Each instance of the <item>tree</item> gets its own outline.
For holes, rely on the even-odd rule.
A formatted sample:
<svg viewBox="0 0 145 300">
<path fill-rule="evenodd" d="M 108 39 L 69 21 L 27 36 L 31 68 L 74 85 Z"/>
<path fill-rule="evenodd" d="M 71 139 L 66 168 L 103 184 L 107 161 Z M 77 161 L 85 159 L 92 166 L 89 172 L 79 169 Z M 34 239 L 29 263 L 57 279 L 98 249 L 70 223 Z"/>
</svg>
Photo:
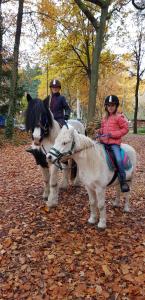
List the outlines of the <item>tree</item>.
<svg viewBox="0 0 145 300">
<path fill-rule="evenodd" d="M 120 11 L 123 6 L 127 4 L 127 1 L 115 1 L 113 2 L 109 0 L 86 0 L 84 3 L 82 0 L 74 0 L 75 2 L 79 7 L 85 15 L 95 29 L 96 33 L 96 37 L 94 49 L 93 54 L 91 69 L 91 79 L 89 93 L 88 114 L 88 123 L 94 117 L 96 109 L 96 98 L 98 89 L 99 73 L 99 68 L 101 53 L 102 50 L 104 45 L 104 40 L 107 28 L 107 21 L 111 19 L 112 14 L 116 11 Z M 85 2 L 89 2 L 93 5 L 97 5 L 99 12 L 100 10 L 100 14 L 93 14 L 92 10 L 92 6 L 86 6 Z"/>
<path fill-rule="evenodd" d="M 7 124 L 5 133 L 7 138 L 11 138 L 13 134 L 13 126 L 14 128 L 13 120 L 15 115 L 16 109 L 17 90 L 18 72 L 18 66 L 19 52 L 20 40 L 21 34 L 22 22 L 23 12 L 24 0 L 19 0 L 19 5 L 17 17 L 16 31 L 15 38 L 14 49 L 13 53 L 12 70 L 11 86 L 11 90 L 9 106 L 8 114 L 7 119 Z"/>
<path fill-rule="evenodd" d="M 2 47 L 3 49 L 2 42 L 3 29 L 2 20 L 2 0 L 0 0 L 0 102 L 2 98 Z"/>
<path fill-rule="evenodd" d="M 135 96 L 135 100 L 134 119 L 134 125 L 133 127 L 134 133 L 137 133 L 137 120 L 139 100 L 139 91 L 140 83 L 145 72 L 145 70 L 142 65 L 143 59 L 145 56 L 145 49 L 144 45 L 145 41 L 144 27 L 143 29 L 142 16 L 141 19 L 138 15 L 137 26 L 137 38 L 133 46 L 133 58 L 132 60 L 135 71 L 131 71 L 131 75 L 136 77 Z"/>
<path fill-rule="evenodd" d="M 8 0 L 0 0 L 0 113 L 5 114 L 6 114 L 7 109 L 8 107 L 8 103 L 10 87 L 11 66 L 11 53 L 4 47 L 3 42 L 3 36 L 6 30 L 4 21 L 4 17 L 2 13 L 2 4 L 5 4 L 10 1 Z"/>
<path fill-rule="evenodd" d="M 96 5 L 100 8 L 100 22 L 98 22 L 98 15 L 96 19 L 95 17 L 90 10 L 81 0 L 74 0 L 75 2 L 79 7 L 85 15 L 88 18 L 95 29 L 96 33 L 96 37 L 92 60 L 91 77 L 90 87 L 89 92 L 88 113 L 88 117 L 87 119 L 89 123 L 93 117 L 94 117 L 96 109 L 96 98 L 98 86 L 99 74 L 99 67 L 101 51 L 103 46 L 106 23 L 108 16 L 108 10 L 110 3 L 110 1 L 106 0 L 86 1 L 92 3 Z"/>
<path fill-rule="evenodd" d="M 130 22 L 132 21 L 131 25 L 130 23 L 132 29 L 131 32 L 126 30 L 126 35 L 124 38 L 123 44 L 126 45 L 128 53 L 127 52 L 124 58 L 124 61 L 126 61 L 126 69 L 129 73 L 129 77 L 133 79 L 134 84 L 133 82 L 132 88 L 134 91 L 134 96 L 132 97 L 132 101 L 134 101 L 133 105 L 132 105 L 134 109 L 134 122 L 133 129 L 134 133 L 137 133 L 137 120 L 138 116 L 139 98 L 140 87 L 143 76 L 145 72 L 144 66 L 145 50 L 145 22 L 142 13 L 139 12 L 135 13 L 133 11 L 131 15 L 130 13 Z"/>
<path fill-rule="evenodd" d="M 42 74 L 40 67 L 37 65 L 31 67 L 29 63 L 26 66 L 26 68 L 22 70 L 20 74 L 21 82 L 22 82 L 24 91 L 30 93 L 33 99 L 34 98 L 38 97 L 38 89 L 40 82 L 39 76 Z"/>
</svg>

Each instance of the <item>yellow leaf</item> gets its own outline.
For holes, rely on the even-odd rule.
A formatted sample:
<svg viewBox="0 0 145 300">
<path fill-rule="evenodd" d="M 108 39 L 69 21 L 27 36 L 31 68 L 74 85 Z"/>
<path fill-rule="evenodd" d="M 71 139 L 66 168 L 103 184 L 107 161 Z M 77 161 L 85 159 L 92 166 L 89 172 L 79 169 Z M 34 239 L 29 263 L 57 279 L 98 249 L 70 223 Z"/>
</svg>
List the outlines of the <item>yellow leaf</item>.
<svg viewBox="0 0 145 300">
<path fill-rule="evenodd" d="M 96 292 L 99 294 L 103 293 L 102 292 L 102 287 L 100 285 L 96 285 Z"/>
<path fill-rule="evenodd" d="M 121 267 L 122 272 L 124 275 L 129 273 L 129 269 L 130 269 L 129 265 L 125 264 L 124 263 Z"/>
<path fill-rule="evenodd" d="M 48 213 L 50 210 L 47 206 L 43 206 L 42 208 L 41 206 L 41 210 Z"/>
<path fill-rule="evenodd" d="M 111 276 L 112 274 L 112 273 L 109 269 L 107 265 L 102 265 L 102 268 L 106 276 Z"/>
<path fill-rule="evenodd" d="M 81 254 L 81 251 L 75 251 L 74 254 L 79 255 Z"/>
<path fill-rule="evenodd" d="M 50 254 L 46 256 L 48 257 L 47 258 L 50 260 L 55 258 L 55 255 L 51 254 Z"/>
</svg>

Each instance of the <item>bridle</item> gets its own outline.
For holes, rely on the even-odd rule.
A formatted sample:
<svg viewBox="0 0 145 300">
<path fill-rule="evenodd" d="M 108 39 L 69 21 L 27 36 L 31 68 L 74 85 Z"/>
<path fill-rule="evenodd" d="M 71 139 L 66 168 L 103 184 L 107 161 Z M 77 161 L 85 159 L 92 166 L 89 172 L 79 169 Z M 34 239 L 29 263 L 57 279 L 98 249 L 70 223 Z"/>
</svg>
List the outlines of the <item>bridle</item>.
<svg viewBox="0 0 145 300">
<path fill-rule="evenodd" d="M 49 129 L 47 125 L 47 122 L 45 122 L 44 126 L 40 123 L 42 122 L 39 122 L 38 127 L 40 127 L 41 131 L 41 135 L 40 142 L 44 139 L 43 138 L 47 136 L 49 132 Z"/>
<path fill-rule="evenodd" d="M 61 164 L 62 162 L 62 158 L 66 157 L 64 158 L 68 159 L 67 158 L 69 159 L 71 155 L 76 154 L 79 152 L 83 151 L 84 149 L 84 148 L 82 149 L 80 149 L 76 151 L 74 151 L 75 147 L 75 143 L 74 138 L 71 145 L 71 149 L 63 153 L 60 152 L 60 151 L 53 147 L 50 149 L 49 154 L 51 154 L 56 157 L 54 161 L 53 160 L 53 164 L 55 164 L 55 166 L 62 170 L 63 169 Z M 93 145 L 89 145 L 89 146 L 85 148 L 86 149 L 93 147 L 95 146 Z"/>
<path fill-rule="evenodd" d="M 75 145 L 75 141 L 73 140 L 71 145 L 71 149 L 67 151 L 62 153 L 58 150 L 56 148 L 52 147 L 49 152 L 50 156 L 52 154 L 55 158 L 55 160 L 53 162 L 54 165 L 61 170 L 63 169 L 61 163 L 62 158 L 65 157 L 66 159 L 70 157 L 74 152 Z"/>
<path fill-rule="evenodd" d="M 45 123 L 43 126 L 40 120 L 36 126 L 36 128 L 40 128 L 41 131 L 40 138 L 39 142 L 41 143 L 44 137 L 48 136 L 49 132 L 49 127 L 48 126 L 47 119 Z M 32 131 L 32 138 L 34 141 L 33 133 Z"/>
</svg>

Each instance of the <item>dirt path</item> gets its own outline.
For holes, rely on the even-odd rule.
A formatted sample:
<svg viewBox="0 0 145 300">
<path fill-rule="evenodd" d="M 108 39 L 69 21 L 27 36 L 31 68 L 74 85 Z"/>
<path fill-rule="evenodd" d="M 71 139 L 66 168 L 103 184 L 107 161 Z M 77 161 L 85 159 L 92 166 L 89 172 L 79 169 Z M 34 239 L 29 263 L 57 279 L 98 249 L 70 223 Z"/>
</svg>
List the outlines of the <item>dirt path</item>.
<svg viewBox="0 0 145 300">
<path fill-rule="evenodd" d="M 67 191 L 60 191 L 60 199 L 58 207 L 49 212 L 45 211 L 42 200 L 42 179 L 41 174 L 32 157 L 25 152 L 26 146 L 7 146 L 0 149 L 0 215 L 1 219 L 0 230 L 0 300 L 6 299 L 29 300 L 77 299 L 106 300 L 145 300 L 145 181 L 145 136 L 139 136 L 129 135 L 125 140 L 134 146 L 137 152 L 138 159 L 136 179 L 133 187 L 131 204 L 132 208 L 132 214 L 123 214 L 123 202 L 120 209 L 112 209 L 111 201 L 115 196 L 114 188 L 110 188 L 106 193 L 107 213 L 107 230 L 99 232 L 95 225 L 91 226 L 86 222 L 89 215 L 88 196 L 83 187 L 79 188 L 70 187 Z"/>
</svg>

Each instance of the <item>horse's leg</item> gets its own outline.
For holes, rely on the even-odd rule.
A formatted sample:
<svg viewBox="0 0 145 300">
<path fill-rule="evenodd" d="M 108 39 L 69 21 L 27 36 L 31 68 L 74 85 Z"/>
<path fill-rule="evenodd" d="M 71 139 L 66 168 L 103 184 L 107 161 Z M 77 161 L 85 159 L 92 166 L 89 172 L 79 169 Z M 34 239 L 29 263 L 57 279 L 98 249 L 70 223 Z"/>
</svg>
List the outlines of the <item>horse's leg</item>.
<svg viewBox="0 0 145 300">
<path fill-rule="evenodd" d="M 50 192 L 48 198 L 47 205 L 48 207 L 52 207 L 57 206 L 58 202 L 58 190 L 59 192 L 58 185 L 58 170 L 56 166 L 55 165 L 51 165 L 49 169 L 50 171 Z"/>
<path fill-rule="evenodd" d="M 88 193 L 89 198 L 90 212 L 90 216 L 88 220 L 89 223 L 91 224 L 95 224 L 97 221 L 97 202 L 96 191 L 94 190 L 92 190 L 88 187 L 86 187 L 86 189 Z"/>
<path fill-rule="evenodd" d="M 98 228 L 100 228 L 105 229 L 106 227 L 106 213 L 105 198 L 105 188 L 99 187 L 98 186 L 96 190 L 98 203 L 99 215 L 99 219 Z"/>
<path fill-rule="evenodd" d="M 68 164 L 64 164 L 63 167 L 64 167 L 62 173 L 62 179 L 59 185 L 59 187 L 63 189 L 67 189 L 67 188 L 69 184 L 69 171 Z"/>
<path fill-rule="evenodd" d="M 49 168 L 45 168 L 41 167 L 40 168 L 42 172 L 44 183 L 44 187 L 43 196 L 41 196 L 45 199 L 47 199 L 49 194 L 49 183 L 50 179 Z"/>
<path fill-rule="evenodd" d="M 77 169 L 76 176 L 73 183 L 74 186 L 80 186 L 81 184 L 79 174 L 79 169 L 77 165 Z"/>
<path fill-rule="evenodd" d="M 121 193 L 120 186 L 118 183 L 116 186 L 116 197 L 114 201 L 113 202 L 113 206 L 114 208 L 117 207 L 115 208 L 120 207 L 120 195 Z"/>
<path fill-rule="evenodd" d="M 71 175 L 72 185 L 75 186 L 80 186 L 79 170 L 78 166 L 74 160 L 73 159 L 69 160 L 71 161 L 71 166 L 70 164 L 71 171 Z"/>
</svg>

